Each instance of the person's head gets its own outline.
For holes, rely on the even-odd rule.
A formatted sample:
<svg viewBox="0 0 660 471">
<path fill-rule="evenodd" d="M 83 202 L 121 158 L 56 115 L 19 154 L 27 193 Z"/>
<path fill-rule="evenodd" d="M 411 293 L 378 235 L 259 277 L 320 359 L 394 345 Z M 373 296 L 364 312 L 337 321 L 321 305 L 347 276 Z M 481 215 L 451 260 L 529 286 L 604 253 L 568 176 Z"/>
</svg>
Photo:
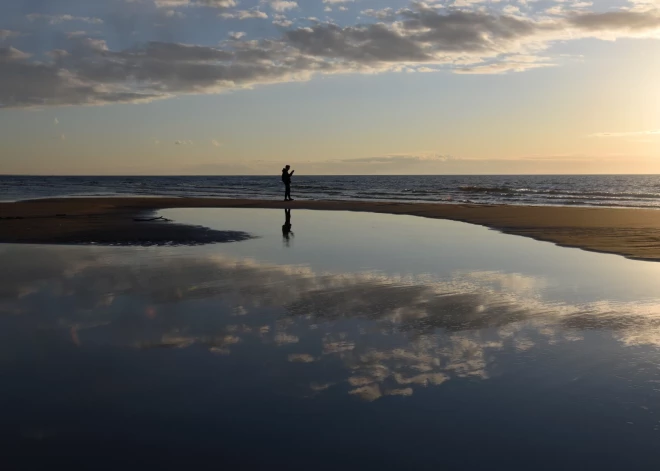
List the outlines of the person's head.
<svg viewBox="0 0 660 471">
<path fill-rule="evenodd" d="M 291 169 L 290 168 L 290 165 L 286 165 L 285 168 L 287 170 Z"/>
</svg>

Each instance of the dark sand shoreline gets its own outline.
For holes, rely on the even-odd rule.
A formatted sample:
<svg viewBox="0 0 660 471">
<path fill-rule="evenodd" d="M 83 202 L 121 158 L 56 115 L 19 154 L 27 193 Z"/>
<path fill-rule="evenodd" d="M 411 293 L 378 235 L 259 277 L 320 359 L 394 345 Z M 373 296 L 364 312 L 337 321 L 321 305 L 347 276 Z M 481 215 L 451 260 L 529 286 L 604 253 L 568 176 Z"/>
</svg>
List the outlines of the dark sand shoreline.
<svg viewBox="0 0 660 471">
<path fill-rule="evenodd" d="M 162 243 L 189 244 L 233 241 L 248 238 L 247 234 L 234 231 L 215 231 L 205 228 L 158 221 L 135 221 L 135 219 L 167 208 L 282 208 L 341 211 L 356 211 L 406 215 L 453 220 L 485 226 L 506 233 L 524 236 L 564 246 L 605 253 L 616 254 L 639 260 L 660 260 L 660 211 L 648 209 L 475 205 L 338 201 L 297 201 L 286 203 L 281 201 L 197 198 L 63 198 L 34 200 L 11 203 L 0 203 L 0 243 L 76 244 L 85 243 L 137 245 L 152 245 Z"/>
</svg>

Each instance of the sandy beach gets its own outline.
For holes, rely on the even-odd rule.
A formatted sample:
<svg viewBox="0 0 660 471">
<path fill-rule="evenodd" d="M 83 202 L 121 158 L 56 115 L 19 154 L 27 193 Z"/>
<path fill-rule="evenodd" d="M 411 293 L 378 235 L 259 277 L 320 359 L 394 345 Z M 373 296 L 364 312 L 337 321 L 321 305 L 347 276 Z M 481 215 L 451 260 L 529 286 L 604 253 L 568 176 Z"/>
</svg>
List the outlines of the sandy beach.
<svg viewBox="0 0 660 471">
<path fill-rule="evenodd" d="M 341 211 L 356 211 L 407 215 L 459 221 L 481 225 L 507 233 L 524 236 L 564 246 L 620 255 L 633 259 L 660 260 L 660 211 L 639 209 L 474 205 L 332 201 L 297 201 L 286 203 L 279 201 L 257 200 L 186 198 L 68 198 L 25 201 L 13 203 L 0 203 L 0 243 L 42 243 L 46 244 L 95 243 L 115 243 L 120 244 L 171 241 L 177 243 L 200 243 L 239 240 L 246 235 L 228 227 L 226 232 L 159 221 L 135 221 L 163 208 L 282 208 Z"/>
</svg>

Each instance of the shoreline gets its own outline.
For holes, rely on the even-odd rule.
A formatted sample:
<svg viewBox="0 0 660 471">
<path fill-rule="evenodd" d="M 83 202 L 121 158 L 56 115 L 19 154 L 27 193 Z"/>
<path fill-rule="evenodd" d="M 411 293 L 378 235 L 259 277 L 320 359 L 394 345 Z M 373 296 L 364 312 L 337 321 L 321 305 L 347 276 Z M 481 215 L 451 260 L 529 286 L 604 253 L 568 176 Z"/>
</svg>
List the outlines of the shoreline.
<svg viewBox="0 0 660 471">
<path fill-rule="evenodd" d="M 660 261 L 660 211 L 653 209 L 584 207 L 492 205 L 342 201 L 299 201 L 287 202 L 270 200 L 154 197 L 95 197 L 41 199 L 7 203 L 0 203 L 0 243 L 75 244 L 155 245 L 168 243 L 181 244 L 195 244 L 244 240 L 250 236 L 238 231 L 215 231 L 205 228 L 160 221 L 134 221 L 140 217 L 168 208 L 256 208 L 321 210 L 367 212 L 406 215 L 451 220 L 480 225 L 509 234 L 524 236 L 562 246 L 618 255 L 637 260 Z"/>
</svg>

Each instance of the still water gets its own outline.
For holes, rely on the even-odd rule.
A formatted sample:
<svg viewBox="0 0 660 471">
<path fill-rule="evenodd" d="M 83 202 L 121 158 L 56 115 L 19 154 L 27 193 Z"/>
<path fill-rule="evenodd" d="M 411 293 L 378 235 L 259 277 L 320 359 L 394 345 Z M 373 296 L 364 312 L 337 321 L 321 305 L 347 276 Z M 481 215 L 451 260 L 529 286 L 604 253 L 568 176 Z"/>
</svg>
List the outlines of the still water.
<svg viewBox="0 0 660 471">
<path fill-rule="evenodd" d="M 52 464 L 53 455 L 79 466 L 136 468 L 199 464 L 235 469 L 658 469 L 660 430 L 660 265 L 559 247 L 466 224 L 402 216 L 293 210 L 288 220 L 282 210 L 212 209 L 163 211 L 174 221 L 249 232 L 257 237 L 243 242 L 196 247 L 108 247 L 0 246 L 0 439 L 1 460 L 11 466 Z"/>
</svg>

